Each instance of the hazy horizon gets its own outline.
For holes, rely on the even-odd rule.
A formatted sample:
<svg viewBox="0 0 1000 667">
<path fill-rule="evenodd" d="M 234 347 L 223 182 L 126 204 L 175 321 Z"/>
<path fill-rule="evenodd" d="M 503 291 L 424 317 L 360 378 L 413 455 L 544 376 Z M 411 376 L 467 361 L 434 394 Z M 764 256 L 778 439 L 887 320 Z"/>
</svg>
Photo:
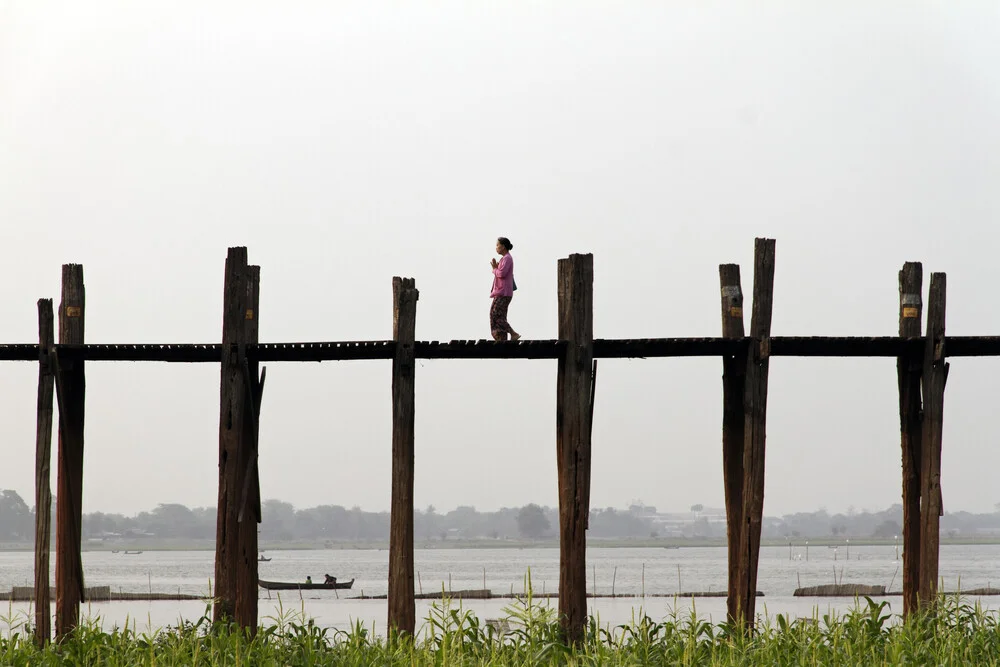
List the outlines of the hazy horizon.
<svg viewBox="0 0 1000 667">
<path fill-rule="evenodd" d="M 842 510 L 830 510 L 827 506 L 793 508 L 790 512 L 764 514 L 765 518 L 780 518 L 798 515 L 808 515 L 826 513 L 831 516 L 841 516 L 854 517 L 867 514 L 875 515 L 897 509 L 902 510 L 901 500 L 882 507 L 860 507 L 850 506 Z M 447 507 L 432 505 L 414 507 L 415 513 L 428 514 L 433 509 L 433 514 L 442 515 L 461 510 L 470 509 L 482 514 L 518 509 L 533 503 L 549 510 L 558 510 L 558 503 L 548 504 L 527 500 L 520 503 L 505 504 L 495 507 L 479 507 L 466 504 Z M 281 498 L 266 497 L 261 500 L 264 505 L 272 503 L 288 504 L 297 512 L 332 506 L 352 511 L 357 510 L 372 514 L 389 513 L 389 506 L 375 508 L 365 507 L 352 503 L 325 503 L 314 506 L 297 505 Z M 155 511 L 160 506 L 182 506 L 192 510 L 215 510 L 217 505 L 195 505 L 175 500 L 161 503 L 157 505 L 128 511 L 118 510 L 85 510 L 84 514 L 97 512 L 110 515 L 119 515 L 127 518 Z M 725 511 L 724 503 L 717 506 L 699 503 L 692 503 L 684 506 L 668 507 L 653 506 L 657 514 L 688 514 L 701 515 Z M 945 516 L 963 513 L 983 515 L 1000 514 L 1000 502 L 992 508 L 982 512 L 973 512 L 964 508 L 954 508 L 945 512 Z M 633 502 L 618 506 L 597 506 L 590 508 L 595 511 L 613 510 L 617 512 L 628 513 Z M 26 502 L 30 509 L 34 511 L 33 500 L 16 489 L 12 489 Z M 647 509 L 651 506 L 639 499 L 634 500 Z M 701 505 L 697 512 L 691 508 Z"/>
<path fill-rule="evenodd" d="M 248 3 L 0 3 L 0 219 L 5 241 L 0 273 L 0 344 L 37 341 L 36 299 L 59 297 L 61 264 L 83 263 L 87 293 L 86 338 L 89 343 L 216 342 L 221 336 L 223 270 L 227 246 L 245 245 L 261 269 L 260 338 L 263 342 L 385 339 L 391 336 L 391 277 L 412 276 L 419 291 L 418 340 L 486 339 L 491 256 L 497 235 L 512 239 L 518 288 L 510 321 L 527 338 L 556 338 L 556 261 L 573 252 L 594 252 L 594 334 L 601 339 L 720 335 L 718 264 L 739 262 L 745 293 L 750 294 L 754 237 L 776 238 L 773 335 L 894 335 L 897 330 L 897 273 L 905 260 L 923 261 L 926 288 L 931 271 L 948 272 L 948 334 L 1000 334 L 1000 310 L 987 305 L 1000 230 L 1000 7 L 984 3 L 737 4 L 550 2 L 508 6 L 447 1 L 433 4 L 284 6 Z M 416 507 L 556 505 L 555 361 L 423 360 L 416 367 Z M 902 494 L 895 360 L 774 358 L 770 366 L 764 515 L 781 515 L 800 507 L 888 507 Z M 84 511 L 118 511 L 170 502 L 214 507 L 217 496 L 219 369 L 216 364 L 87 363 Z M 592 505 L 619 507 L 638 497 L 656 507 L 723 506 L 720 359 L 601 360 L 594 419 Z M 324 504 L 388 508 L 390 496 L 390 362 L 270 363 L 261 416 L 260 492 L 306 507 Z M 944 510 L 992 511 L 1000 429 L 994 421 L 1000 359 L 953 359 L 945 400 L 942 483 Z M 1 439 L 5 454 L 0 484 L 33 499 L 37 364 L 0 362 Z"/>
</svg>

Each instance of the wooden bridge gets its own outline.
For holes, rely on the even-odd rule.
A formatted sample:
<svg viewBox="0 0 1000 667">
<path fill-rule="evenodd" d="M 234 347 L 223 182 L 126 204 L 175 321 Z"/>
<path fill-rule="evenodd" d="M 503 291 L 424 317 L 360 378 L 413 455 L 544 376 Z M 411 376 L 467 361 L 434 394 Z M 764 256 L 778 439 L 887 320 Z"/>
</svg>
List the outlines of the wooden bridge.
<svg viewBox="0 0 1000 667">
<path fill-rule="evenodd" d="M 899 335 L 895 337 L 771 337 L 775 241 L 756 239 L 750 332 L 745 332 L 739 265 L 720 265 L 721 337 L 611 340 L 593 339 L 593 255 L 573 255 L 558 262 L 558 338 L 553 340 L 424 342 L 414 340 L 418 291 L 412 279 L 393 278 L 393 338 L 379 341 L 259 343 L 259 267 L 248 265 L 246 248 L 230 248 L 225 267 L 223 331 L 220 344 L 92 345 L 84 342 L 85 297 L 82 265 L 63 265 L 58 345 L 55 341 L 52 300 L 38 300 L 39 343 L 0 345 L 0 360 L 39 363 L 36 457 L 36 632 L 40 642 L 51 637 L 49 588 L 50 460 L 54 394 L 59 406 L 55 632 L 58 638 L 75 628 L 84 594 L 81 547 L 85 396 L 85 362 L 138 361 L 221 364 L 219 483 L 215 576 L 215 620 L 234 622 L 253 631 L 257 625 L 257 529 L 261 517 L 258 472 L 258 431 L 265 374 L 259 371 L 261 363 L 392 359 L 392 484 L 387 624 L 393 631 L 415 632 L 413 541 L 415 359 L 557 359 L 556 447 L 560 524 L 559 612 L 567 640 L 580 640 L 586 618 L 585 540 L 590 502 L 592 421 L 598 358 L 717 356 L 723 360 L 723 458 L 729 556 L 728 611 L 732 619 L 753 627 L 764 493 L 765 435 L 769 360 L 771 356 L 896 357 L 901 431 L 904 560 L 904 615 L 933 604 L 936 598 L 939 528 L 941 510 L 940 467 L 944 388 L 948 373 L 948 356 L 1000 356 L 1000 337 L 945 337 L 945 273 L 931 274 L 925 335 L 923 331 L 922 266 L 907 262 L 899 275 Z"/>
</svg>

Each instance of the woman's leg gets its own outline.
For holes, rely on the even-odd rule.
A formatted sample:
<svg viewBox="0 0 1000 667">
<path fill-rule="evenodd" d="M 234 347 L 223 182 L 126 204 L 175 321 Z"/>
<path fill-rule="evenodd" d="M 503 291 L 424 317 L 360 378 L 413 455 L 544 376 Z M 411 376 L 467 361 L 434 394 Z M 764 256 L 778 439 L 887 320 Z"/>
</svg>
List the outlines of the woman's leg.
<svg viewBox="0 0 1000 667">
<path fill-rule="evenodd" d="M 493 307 L 491 310 L 491 328 L 494 334 L 494 339 L 506 341 L 509 333 L 516 339 L 520 337 L 513 329 L 507 321 L 507 312 L 511 301 L 511 297 L 504 296 L 495 298 Z"/>
<path fill-rule="evenodd" d="M 503 309 L 503 322 L 506 328 L 506 332 L 510 334 L 512 340 L 516 340 L 520 339 L 520 334 L 517 333 L 509 323 L 508 319 L 508 309 L 513 297 L 504 297 L 505 301 L 502 307 Z"/>
<path fill-rule="evenodd" d="M 506 325 L 506 309 L 502 304 L 504 297 L 494 297 L 490 311 L 490 328 L 493 339 L 497 341 L 506 340 L 507 336 L 506 328 L 510 325 Z"/>
</svg>

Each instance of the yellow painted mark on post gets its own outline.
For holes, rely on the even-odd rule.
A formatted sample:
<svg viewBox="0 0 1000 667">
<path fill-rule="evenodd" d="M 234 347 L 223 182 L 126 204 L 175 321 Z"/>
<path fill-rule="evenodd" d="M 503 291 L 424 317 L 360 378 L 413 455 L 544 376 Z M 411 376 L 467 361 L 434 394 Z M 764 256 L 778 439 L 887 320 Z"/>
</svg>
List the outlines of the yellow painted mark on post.
<svg viewBox="0 0 1000 667">
<path fill-rule="evenodd" d="M 67 317 L 81 317 L 81 308 L 77 306 L 67 306 L 65 313 Z"/>
<path fill-rule="evenodd" d="M 743 312 L 741 307 L 734 307 L 730 308 L 730 315 L 733 317 L 742 317 L 743 313 Z"/>
<path fill-rule="evenodd" d="M 918 318 L 918 309 L 914 307 L 903 307 L 902 314 L 903 318 Z"/>
<path fill-rule="evenodd" d="M 248 320 L 252 320 L 254 317 L 254 312 L 251 308 L 246 310 L 245 319 Z"/>
</svg>

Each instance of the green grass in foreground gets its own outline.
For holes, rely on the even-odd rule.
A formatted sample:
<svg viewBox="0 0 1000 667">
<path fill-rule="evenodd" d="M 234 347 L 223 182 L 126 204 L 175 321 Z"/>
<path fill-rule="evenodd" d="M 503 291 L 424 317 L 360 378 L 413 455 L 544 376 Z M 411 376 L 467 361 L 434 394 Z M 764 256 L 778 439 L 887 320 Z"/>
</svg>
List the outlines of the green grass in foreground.
<svg viewBox="0 0 1000 667">
<path fill-rule="evenodd" d="M 900 624 L 890 615 L 887 603 L 861 602 L 840 618 L 826 616 L 792 621 L 783 616 L 762 620 L 758 632 L 749 638 L 725 624 L 712 625 L 692 617 L 671 617 L 659 623 L 640 613 L 631 623 L 617 628 L 601 628 L 598 618 L 590 620 L 584 645 L 572 649 L 560 641 L 555 609 L 524 600 L 505 609 L 510 629 L 504 633 L 446 602 L 434 607 L 418 640 L 384 641 L 359 624 L 348 632 L 324 630 L 298 612 L 275 618 L 273 627 L 263 627 L 252 640 L 240 631 L 212 626 L 208 618 L 153 633 L 141 633 L 129 627 L 102 632 L 95 623 L 82 626 L 68 641 L 40 650 L 33 645 L 26 625 L 8 617 L 9 637 L 0 640 L 0 665 L 87 665 L 112 667 L 142 665 L 245 665 L 249 666 L 320 665 L 725 665 L 1000 665 L 1000 630 L 997 615 L 952 599 L 942 599 L 937 615 Z"/>
</svg>

